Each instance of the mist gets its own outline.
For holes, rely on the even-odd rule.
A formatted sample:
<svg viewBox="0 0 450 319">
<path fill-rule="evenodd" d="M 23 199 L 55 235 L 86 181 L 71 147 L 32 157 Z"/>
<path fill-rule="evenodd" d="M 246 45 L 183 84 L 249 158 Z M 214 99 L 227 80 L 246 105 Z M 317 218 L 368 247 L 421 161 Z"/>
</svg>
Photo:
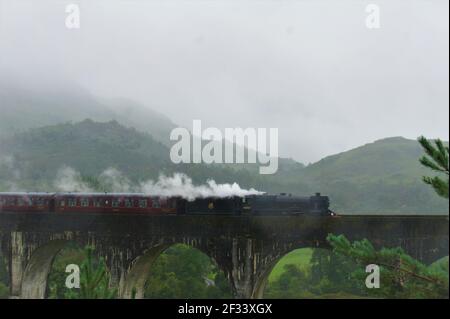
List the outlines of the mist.
<svg viewBox="0 0 450 319">
<path fill-rule="evenodd" d="M 223 198 L 232 197 L 236 196 L 240 197 L 252 195 L 259 195 L 264 193 L 253 189 L 243 189 L 236 183 L 231 184 L 227 183 L 222 184 L 218 184 L 213 180 L 207 180 L 205 184 L 201 185 L 195 185 L 190 177 L 185 174 L 179 173 L 175 173 L 171 176 L 160 175 L 158 180 L 149 180 L 136 184 L 133 183 L 119 171 L 113 168 L 108 168 L 99 175 L 98 180 L 100 186 L 107 187 L 112 192 L 121 193 L 128 192 L 143 193 L 150 196 L 175 197 L 180 197 L 191 201 L 200 198 L 214 197 Z M 81 174 L 69 166 L 63 166 L 58 171 L 54 183 L 55 191 L 66 192 L 98 192 L 88 182 L 83 180 Z"/>
<path fill-rule="evenodd" d="M 205 125 L 219 128 L 252 127 L 279 128 L 279 155 L 307 163 L 386 137 L 399 136 L 416 139 L 419 135 L 448 140 L 448 52 L 448 2 L 443 0 L 379 1 L 381 29 L 368 29 L 365 24 L 367 1 L 268 1 L 199 1 L 118 1 L 0 0 L 0 83 L 16 82 L 31 90 L 49 91 L 86 89 L 101 98 L 122 97 L 136 101 L 167 116 L 178 125 L 190 128 L 194 119 L 200 119 Z M 81 29 L 66 29 L 65 24 L 65 6 L 70 3 L 80 4 Z"/>
</svg>

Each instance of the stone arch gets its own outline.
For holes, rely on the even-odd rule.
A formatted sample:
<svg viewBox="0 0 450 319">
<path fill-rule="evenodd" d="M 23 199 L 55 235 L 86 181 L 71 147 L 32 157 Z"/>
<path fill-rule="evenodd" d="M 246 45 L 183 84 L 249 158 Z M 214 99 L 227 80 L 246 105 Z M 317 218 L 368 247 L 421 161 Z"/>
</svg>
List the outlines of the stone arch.
<svg viewBox="0 0 450 319">
<path fill-rule="evenodd" d="M 134 297 L 136 299 L 143 299 L 146 285 L 152 269 L 152 266 L 161 254 L 171 247 L 181 244 L 196 250 L 209 257 L 211 261 L 215 263 L 219 269 L 221 269 L 215 258 L 210 255 L 208 251 L 201 246 L 197 245 L 194 243 L 180 241 L 176 242 L 158 244 L 147 250 L 140 256 L 134 259 L 121 286 L 123 287 L 119 293 L 120 297 L 126 299 L 130 299 Z"/>
<path fill-rule="evenodd" d="M 53 262 L 58 253 L 71 242 L 67 240 L 57 239 L 59 240 L 53 240 L 37 248 L 33 253 L 25 268 L 22 279 L 21 290 L 21 298 L 26 299 L 43 299 L 46 297 L 47 281 Z"/>
<path fill-rule="evenodd" d="M 274 260 L 265 267 L 260 274 L 260 275 L 255 278 L 255 282 L 252 291 L 251 299 L 263 299 L 264 291 L 268 281 L 268 279 L 272 271 L 275 266 L 286 254 L 279 258 Z"/>
<path fill-rule="evenodd" d="M 329 250 L 329 247 L 325 246 L 324 247 L 314 246 L 313 245 L 309 246 L 302 246 L 304 245 L 296 247 L 292 247 L 292 249 L 284 251 L 276 258 L 271 261 L 265 265 L 257 276 L 255 276 L 253 288 L 251 298 L 254 299 L 263 299 L 266 286 L 269 278 L 273 270 L 278 263 L 284 258 L 288 255 L 296 250 L 305 249 L 316 249 Z"/>
<path fill-rule="evenodd" d="M 133 298 L 140 299 L 144 298 L 145 285 L 153 264 L 160 255 L 173 244 L 159 244 L 151 248 L 144 252 L 144 254 L 138 257 L 133 261 L 127 274 L 123 286 L 123 290 L 121 294 L 121 298 L 129 299 Z"/>
</svg>

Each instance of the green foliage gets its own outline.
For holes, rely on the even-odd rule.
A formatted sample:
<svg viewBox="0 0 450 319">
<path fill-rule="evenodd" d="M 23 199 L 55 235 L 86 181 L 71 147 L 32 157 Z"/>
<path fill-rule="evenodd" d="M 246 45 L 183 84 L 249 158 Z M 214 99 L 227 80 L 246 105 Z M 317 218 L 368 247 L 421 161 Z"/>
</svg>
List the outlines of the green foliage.
<svg viewBox="0 0 450 319">
<path fill-rule="evenodd" d="M 231 298 L 231 292 L 229 284 L 223 273 L 219 271 L 209 257 L 197 250 L 184 245 L 175 245 L 160 255 L 153 265 L 147 284 L 145 294 L 145 298 Z M 54 299 L 75 298 L 83 299 L 88 298 L 111 298 L 115 296 L 116 291 L 108 288 L 109 284 L 103 261 L 93 259 L 92 250 L 81 250 L 75 247 L 71 247 L 62 251 L 56 258 L 48 279 L 48 285 L 49 297 Z M 82 289 L 69 289 L 64 285 L 67 275 L 64 268 L 69 264 L 80 264 L 81 285 Z M 93 287 L 97 281 L 97 287 Z"/>
<path fill-rule="evenodd" d="M 85 247 L 85 259 L 81 265 L 80 270 L 80 290 L 76 292 L 73 289 L 65 295 L 69 299 L 115 299 L 118 291 L 114 288 L 110 288 L 109 281 L 109 275 L 107 272 L 106 266 L 102 257 L 97 263 L 93 257 L 93 248 L 89 247 Z"/>
<path fill-rule="evenodd" d="M 328 240 L 334 250 L 313 249 L 312 255 L 309 261 L 289 258 L 290 264 L 282 260 L 278 263 L 283 265 L 283 269 L 278 271 L 278 276 L 269 281 L 264 296 L 268 298 L 395 298 L 448 298 L 449 258 L 445 257 L 429 266 L 425 265 L 414 259 L 399 248 L 383 248 L 377 251 L 370 242 L 365 240 L 350 242 L 343 236 L 328 235 Z M 368 274 L 365 267 L 370 264 L 380 265 L 380 289 L 368 289 L 365 284 Z"/>
<path fill-rule="evenodd" d="M 122 125 L 135 128 L 149 133 L 159 141 L 164 142 L 169 141 L 170 130 L 176 126 L 167 117 L 149 108 L 134 101 L 122 98 L 106 99 L 99 99 L 93 96 L 90 92 L 71 83 L 65 85 L 74 90 L 42 90 L 30 90 L 26 88 L 16 79 L 9 77 L 0 78 L 0 136 L 8 136 L 34 128 L 70 122 L 77 122 L 87 119 L 104 122 L 114 120 L 119 121 Z"/>
<path fill-rule="evenodd" d="M 358 265 L 349 258 L 336 254 L 329 250 L 321 249 L 300 249 L 287 255 L 280 260 L 274 268 L 277 276 L 271 277 L 265 292 L 264 296 L 268 298 L 287 298 L 291 299 L 306 298 L 360 298 L 365 295 L 356 282 L 352 280 L 351 275 Z M 290 256 L 298 256 L 301 251 L 308 251 L 308 258 L 304 255 L 300 258 L 294 259 Z"/>
<path fill-rule="evenodd" d="M 190 299 L 201 298 L 231 298 L 231 292 L 230 287 L 225 277 L 222 272 L 218 270 L 214 263 L 212 263 L 209 257 L 197 250 L 184 245 L 175 245 L 160 255 L 153 265 L 146 287 L 145 294 L 145 298 L 186 298 Z"/>
<path fill-rule="evenodd" d="M 444 273 L 449 273 L 449 256 L 447 256 L 442 258 L 430 265 L 430 269 L 435 271 L 446 272 Z"/>
<path fill-rule="evenodd" d="M 377 264 L 380 268 L 380 275 L 381 281 L 379 289 L 371 289 L 365 288 L 367 294 L 372 296 L 392 298 L 448 298 L 449 289 L 448 282 L 448 264 L 446 269 L 441 266 L 427 266 L 408 255 L 400 248 L 383 248 L 377 251 L 372 244 L 366 239 L 360 241 L 350 242 L 342 235 L 336 236 L 331 234 L 326 238 L 332 246 L 335 253 L 354 259 L 361 267 L 352 273 L 352 278 L 364 289 L 365 278 L 369 275 L 365 271 L 365 266 L 371 264 Z"/>
<path fill-rule="evenodd" d="M 195 183 L 200 184 L 211 178 L 220 183 L 237 183 L 246 188 L 252 187 L 265 191 L 275 193 L 284 192 L 305 195 L 319 191 L 330 196 L 332 209 L 338 212 L 353 213 L 448 213 L 448 202 L 441 198 L 434 196 L 434 191 L 422 182 L 422 177 L 428 170 L 416 160 L 424 153 L 418 142 L 401 138 L 390 138 L 374 142 L 349 151 L 328 157 L 306 167 L 292 160 L 280 159 L 278 172 L 273 175 L 259 175 L 258 164 L 226 165 L 227 164 L 197 165 L 174 165 L 169 158 L 169 148 L 155 140 L 150 135 L 122 126 L 116 122 L 100 123 L 87 120 L 79 123 L 55 125 L 27 131 L 8 138 L 0 139 L 0 148 L 2 152 L 0 159 L 0 190 L 55 191 L 56 174 L 59 168 L 66 166 L 71 167 L 80 173 L 82 181 L 87 183 L 91 188 L 101 191 L 107 191 L 113 188 L 101 179 L 101 173 L 108 168 L 114 168 L 123 173 L 124 178 L 129 180 L 132 186 L 149 179 L 155 179 L 162 173 L 169 175 L 175 172 L 187 173 Z"/>
<path fill-rule="evenodd" d="M 311 267 L 310 284 L 312 292 L 320 296 L 334 294 L 338 294 L 365 295 L 358 285 L 352 280 L 351 275 L 357 268 L 357 264 L 351 259 L 345 256 L 340 255 L 332 251 L 323 249 L 315 249 L 310 262 Z"/>
<path fill-rule="evenodd" d="M 423 181 L 427 184 L 431 185 L 435 192 L 440 196 L 449 199 L 449 146 L 444 146 L 443 142 L 439 139 L 435 141 L 435 146 L 423 136 L 420 136 L 418 140 L 428 156 L 422 156 L 419 161 L 424 166 L 434 171 L 443 174 L 447 176 L 445 180 L 437 176 L 433 177 L 424 176 Z"/>
<path fill-rule="evenodd" d="M 0 282 L 0 299 L 7 299 L 9 296 L 9 289 L 4 283 Z"/>
<path fill-rule="evenodd" d="M 6 265 L 6 260 L 2 255 L 0 251 L 0 282 L 7 283 L 9 280 Z"/>
<path fill-rule="evenodd" d="M 67 288 L 65 285 L 66 277 L 69 275 L 65 271 L 67 265 L 72 264 L 81 265 L 85 258 L 85 251 L 75 246 L 69 246 L 61 251 L 56 257 L 54 261 L 48 277 L 48 284 L 47 290 L 48 298 L 53 299 L 65 299 L 67 295 L 71 293 L 71 289 Z"/>
<path fill-rule="evenodd" d="M 308 275 L 306 271 L 301 269 L 299 266 L 292 264 L 285 264 L 283 268 L 284 271 L 281 274 L 276 280 L 269 284 L 268 288 L 263 296 L 266 298 L 291 299 L 312 298 L 316 296 L 310 292 L 310 288 Z"/>
<path fill-rule="evenodd" d="M 309 248 L 300 248 L 302 249 L 297 249 L 287 254 L 280 259 L 274 267 L 271 272 L 269 278 L 269 282 L 274 282 L 284 273 L 286 265 L 291 264 L 298 266 L 302 270 L 306 272 L 310 272 L 310 261 L 315 252 L 315 249 Z"/>
<path fill-rule="evenodd" d="M 9 297 L 9 288 L 7 284 L 9 280 L 7 272 L 5 259 L 0 252 L 0 299 L 5 299 Z"/>
<path fill-rule="evenodd" d="M 103 259 L 96 260 L 94 257 L 94 250 L 90 247 L 86 247 L 82 250 L 72 247 L 63 251 L 56 259 L 48 279 L 48 294 L 50 299 L 112 299 L 116 297 L 117 293 L 117 289 L 110 288 L 109 281 L 109 276 Z M 67 264 L 76 264 L 80 265 L 80 289 L 75 288 L 69 289 L 65 286 L 65 282 L 68 275 L 65 271 Z"/>
</svg>

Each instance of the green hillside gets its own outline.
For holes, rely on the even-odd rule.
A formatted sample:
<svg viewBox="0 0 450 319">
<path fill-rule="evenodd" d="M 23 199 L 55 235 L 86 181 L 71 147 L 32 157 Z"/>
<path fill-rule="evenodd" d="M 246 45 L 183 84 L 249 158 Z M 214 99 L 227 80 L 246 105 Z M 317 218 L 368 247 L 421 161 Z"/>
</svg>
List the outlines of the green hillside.
<svg viewBox="0 0 450 319">
<path fill-rule="evenodd" d="M 101 123 L 90 120 L 85 120 L 76 124 L 69 123 L 43 127 L 34 129 L 8 137 L 0 139 L 0 190 L 17 189 L 30 191 L 37 190 L 56 190 L 51 187 L 59 169 L 66 167 L 72 168 L 83 176 L 90 177 L 96 177 L 108 168 L 113 168 L 122 173 L 135 184 L 151 179 L 156 179 L 161 173 L 170 174 L 177 172 L 187 173 L 196 183 L 202 183 L 211 178 L 221 183 L 230 182 L 237 182 L 244 186 L 258 185 L 262 187 L 266 183 L 257 175 L 245 170 L 241 171 L 217 165 L 176 165 L 171 162 L 169 156 L 169 148 L 155 139 L 147 133 L 143 133 L 131 128 L 124 127 L 115 121 Z"/>
<path fill-rule="evenodd" d="M 150 134 L 157 140 L 167 144 L 169 139 L 169 133 L 176 126 L 167 117 L 149 108 L 131 100 L 117 98 L 113 99 L 101 99 L 73 83 L 64 83 L 57 87 L 28 89 L 35 86 L 22 83 L 25 79 L 5 78 L 0 76 L 0 137 L 10 136 L 16 133 L 23 132 L 31 128 L 37 128 L 45 126 L 71 122 L 75 123 L 87 119 L 104 122 L 114 120 L 128 127 L 132 127 Z"/>
<path fill-rule="evenodd" d="M 335 209 L 350 212 L 383 212 L 395 207 L 396 212 L 448 212 L 448 201 L 437 197 L 433 191 L 422 182 L 421 176 L 433 173 L 421 166 L 418 160 L 423 154 L 423 150 L 417 141 L 398 137 L 394 137 L 376 141 L 346 152 L 327 157 L 316 163 L 307 167 L 305 171 L 305 178 L 316 183 L 324 193 L 332 193 L 335 200 Z"/>
<path fill-rule="evenodd" d="M 255 165 L 244 165 L 238 168 L 232 166 L 195 164 L 185 165 L 174 165 L 169 158 L 169 148 L 153 138 L 150 134 L 122 126 L 116 121 L 102 123 L 86 120 L 75 124 L 71 123 L 42 127 L 0 139 L 0 190 L 54 190 L 52 184 L 59 168 L 68 166 L 88 177 L 96 177 L 108 168 L 115 168 L 136 183 L 155 178 L 161 173 L 183 172 L 192 177 L 195 183 L 202 183 L 211 178 L 219 183 L 236 182 L 246 188 L 253 187 L 260 190 L 273 193 L 282 192 L 305 195 L 321 192 L 330 196 L 333 209 L 338 212 L 351 213 L 448 213 L 448 201 L 440 198 L 426 185 L 421 180 L 421 176 L 430 172 L 420 166 L 418 159 L 422 154 L 421 146 L 415 141 L 397 137 L 377 141 L 343 153 L 327 157 L 320 161 L 305 167 L 301 164 L 289 160 L 281 161 L 279 171 L 273 175 L 258 175 Z"/>
</svg>

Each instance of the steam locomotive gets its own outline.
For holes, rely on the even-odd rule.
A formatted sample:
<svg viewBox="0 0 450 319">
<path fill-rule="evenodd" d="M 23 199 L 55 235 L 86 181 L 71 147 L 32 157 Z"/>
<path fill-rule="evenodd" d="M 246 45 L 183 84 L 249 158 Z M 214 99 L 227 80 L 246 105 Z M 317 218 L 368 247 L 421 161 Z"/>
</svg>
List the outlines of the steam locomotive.
<svg viewBox="0 0 450 319">
<path fill-rule="evenodd" d="M 278 195 L 255 195 L 240 197 L 236 196 L 224 198 L 215 197 L 199 198 L 191 201 L 178 197 L 171 197 L 151 196 L 146 194 L 128 193 L 0 193 L 0 212 L 55 213 L 69 213 L 134 214 L 161 215 L 167 214 L 180 215 L 273 215 L 331 215 L 335 214 L 329 208 L 329 198 L 318 193 L 312 196 L 301 197 L 283 193 Z"/>
</svg>

